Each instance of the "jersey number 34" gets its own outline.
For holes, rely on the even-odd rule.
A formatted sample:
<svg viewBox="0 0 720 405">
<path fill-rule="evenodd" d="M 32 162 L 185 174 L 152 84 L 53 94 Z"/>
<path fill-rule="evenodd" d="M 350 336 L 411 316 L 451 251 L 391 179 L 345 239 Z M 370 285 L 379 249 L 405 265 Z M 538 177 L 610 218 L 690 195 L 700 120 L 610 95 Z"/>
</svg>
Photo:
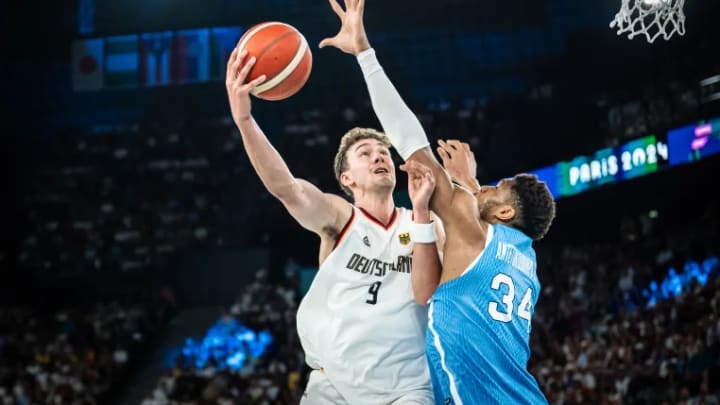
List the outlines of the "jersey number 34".
<svg viewBox="0 0 720 405">
<path fill-rule="evenodd" d="M 512 321 L 514 307 L 515 293 L 515 286 L 512 279 L 507 274 L 499 273 L 492 280 L 491 288 L 499 291 L 501 285 L 507 285 L 507 293 L 502 296 L 502 304 L 491 300 L 488 306 L 488 312 L 493 319 L 502 322 L 507 323 Z M 532 311 L 532 288 L 528 288 L 524 294 L 517 309 L 517 316 L 528 321 L 528 331 L 530 326 Z"/>
</svg>

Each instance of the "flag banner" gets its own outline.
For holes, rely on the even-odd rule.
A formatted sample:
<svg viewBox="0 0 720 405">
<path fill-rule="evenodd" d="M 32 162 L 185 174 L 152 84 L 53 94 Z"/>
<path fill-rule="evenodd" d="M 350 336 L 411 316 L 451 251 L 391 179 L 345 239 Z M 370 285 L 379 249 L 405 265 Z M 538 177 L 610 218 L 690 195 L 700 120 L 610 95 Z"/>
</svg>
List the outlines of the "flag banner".
<svg viewBox="0 0 720 405">
<path fill-rule="evenodd" d="M 171 81 L 178 84 L 202 82 L 210 81 L 210 33 L 209 29 L 179 30 L 173 38 L 172 45 L 171 68 Z"/>
<path fill-rule="evenodd" d="M 74 91 L 92 91 L 101 89 L 103 85 L 103 48 L 104 44 L 102 39 L 97 39 L 79 40 L 73 41 L 71 53 L 72 55 L 72 82 Z"/>
<path fill-rule="evenodd" d="M 140 80 L 141 86 L 148 87 L 152 87 L 166 85 L 170 83 L 170 72 L 171 48 L 173 35 L 172 31 L 164 31 L 166 32 L 148 33 L 142 34 L 140 44 L 139 60 Z"/>
<path fill-rule="evenodd" d="M 138 35 L 127 35 L 125 36 L 115 36 L 106 38 L 105 45 L 105 60 L 104 83 L 106 88 L 138 87 L 138 70 L 139 66 L 138 49 Z"/>
<path fill-rule="evenodd" d="M 210 69 L 211 79 L 224 81 L 227 62 L 230 55 L 236 46 L 243 33 L 243 29 L 239 27 L 219 27 L 211 29 L 210 48 Z"/>
</svg>

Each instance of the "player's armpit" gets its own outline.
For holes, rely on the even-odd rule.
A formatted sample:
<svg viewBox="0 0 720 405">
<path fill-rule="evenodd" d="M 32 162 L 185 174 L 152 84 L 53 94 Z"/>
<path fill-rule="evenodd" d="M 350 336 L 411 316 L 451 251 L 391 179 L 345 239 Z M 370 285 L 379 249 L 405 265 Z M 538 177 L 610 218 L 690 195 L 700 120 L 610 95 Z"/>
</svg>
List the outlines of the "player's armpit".
<svg viewBox="0 0 720 405">
<path fill-rule="evenodd" d="M 340 232 L 350 218 L 352 211 L 352 205 L 340 196 L 323 192 L 313 184 L 303 179 L 296 179 L 291 191 L 278 197 L 291 215 L 302 227 L 322 236 L 336 231 Z"/>
</svg>

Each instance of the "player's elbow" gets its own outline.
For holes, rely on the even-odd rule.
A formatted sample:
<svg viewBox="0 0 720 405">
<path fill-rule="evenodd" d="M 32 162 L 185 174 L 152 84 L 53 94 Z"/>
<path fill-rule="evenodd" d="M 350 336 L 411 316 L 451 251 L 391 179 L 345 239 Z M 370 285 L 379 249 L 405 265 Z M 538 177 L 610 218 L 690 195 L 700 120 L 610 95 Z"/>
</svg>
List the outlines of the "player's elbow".
<svg viewBox="0 0 720 405">
<path fill-rule="evenodd" d="M 422 306 L 428 305 L 428 303 L 434 291 L 428 288 L 414 288 L 413 295 L 414 293 L 414 299 L 416 303 Z"/>
</svg>

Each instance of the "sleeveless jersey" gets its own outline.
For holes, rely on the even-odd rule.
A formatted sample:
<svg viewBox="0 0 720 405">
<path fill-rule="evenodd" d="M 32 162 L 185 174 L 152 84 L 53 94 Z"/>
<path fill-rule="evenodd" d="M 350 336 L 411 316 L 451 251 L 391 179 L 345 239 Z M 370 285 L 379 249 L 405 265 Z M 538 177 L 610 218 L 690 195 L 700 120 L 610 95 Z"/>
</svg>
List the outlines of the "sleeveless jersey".
<svg viewBox="0 0 720 405">
<path fill-rule="evenodd" d="M 425 351 L 425 335 L 427 327 L 427 309 L 415 302 L 410 279 L 412 249 L 413 245 L 409 231 L 413 213 L 403 208 L 396 208 L 390 223 L 386 227 L 360 208 L 354 206 L 352 216 L 338 238 L 335 248 L 321 265 L 309 289 L 299 305 L 297 316 L 298 334 L 306 356 L 306 363 L 313 369 L 323 369 L 328 378 L 349 404 L 387 405 L 407 392 L 418 390 L 432 390 Z"/>
<path fill-rule="evenodd" d="M 531 319 L 541 288 L 536 273 L 536 258 L 531 239 L 518 230 L 502 225 L 489 225 L 485 249 L 460 277 L 440 285 L 431 298 L 429 310 L 429 322 L 426 342 L 436 403 L 461 405 L 490 404 L 547 404 L 546 400 L 533 376 L 526 370 L 530 353 L 529 342 Z"/>
</svg>

